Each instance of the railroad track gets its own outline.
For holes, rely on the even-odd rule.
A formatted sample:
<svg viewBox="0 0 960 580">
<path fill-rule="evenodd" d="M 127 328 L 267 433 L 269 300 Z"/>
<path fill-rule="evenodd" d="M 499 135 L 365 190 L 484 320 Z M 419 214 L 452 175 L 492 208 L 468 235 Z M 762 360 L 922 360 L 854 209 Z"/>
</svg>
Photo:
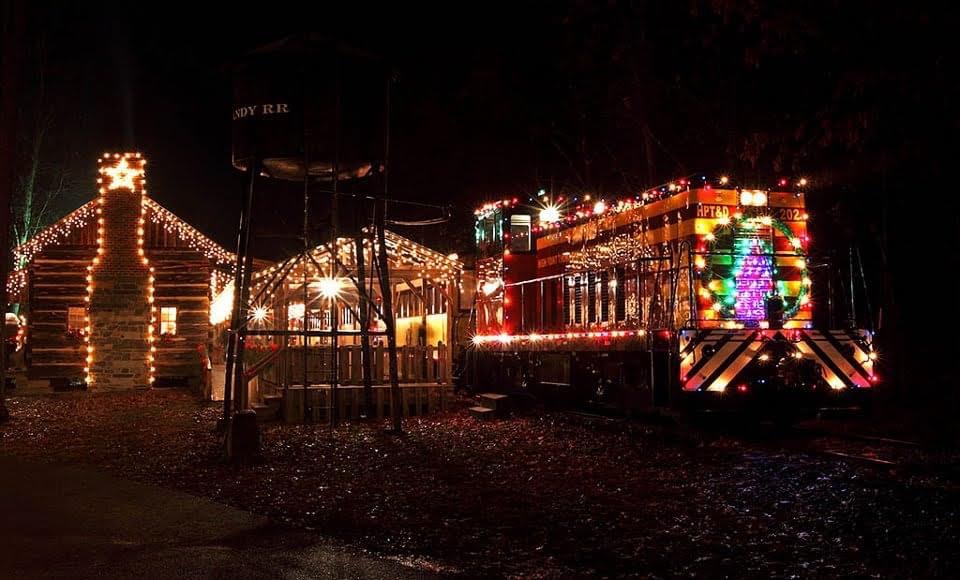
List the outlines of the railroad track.
<svg viewBox="0 0 960 580">
<path fill-rule="evenodd" d="M 925 453 L 918 442 L 899 439 L 847 432 L 837 432 L 820 429 L 802 428 L 795 428 L 794 432 L 802 437 L 798 450 L 808 450 L 817 454 L 849 461 L 886 468 L 893 468 L 922 462 L 925 458 Z"/>
<path fill-rule="evenodd" d="M 564 415 L 573 418 L 584 420 L 596 420 L 601 422 L 612 423 L 625 421 L 624 417 L 615 417 L 586 411 L 574 410 L 564 410 L 559 412 Z"/>
<path fill-rule="evenodd" d="M 923 448 L 918 442 L 879 436 L 806 427 L 795 427 L 785 432 L 754 431 L 749 434 L 733 434 L 733 438 L 750 447 L 760 448 L 767 452 L 779 452 L 802 453 L 877 468 L 932 475 L 956 481 L 960 479 L 960 460 L 956 457 L 946 459 L 935 457 L 932 452 Z M 579 423 L 603 430 L 629 431 L 636 426 L 652 427 L 667 421 L 665 417 L 626 418 L 606 415 L 583 410 L 564 410 L 559 413 Z M 691 440 L 697 440 L 703 433 L 696 428 L 692 430 L 675 424 L 681 432 L 688 432 Z M 732 437 L 727 431 L 722 437 Z"/>
<path fill-rule="evenodd" d="M 860 441 L 897 446 L 917 448 L 921 446 L 918 442 L 906 440 L 862 434 L 805 427 L 796 427 L 792 430 L 796 433 L 812 436 L 824 436 L 855 441 Z"/>
</svg>

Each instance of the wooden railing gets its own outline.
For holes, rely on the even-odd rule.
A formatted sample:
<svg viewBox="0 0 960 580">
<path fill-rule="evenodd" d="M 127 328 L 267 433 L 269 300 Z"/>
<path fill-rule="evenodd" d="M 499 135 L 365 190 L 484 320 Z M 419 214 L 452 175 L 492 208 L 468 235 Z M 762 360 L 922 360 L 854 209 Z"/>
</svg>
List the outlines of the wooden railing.
<svg viewBox="0 0 960 580">
<path fill-rule="evenodd" d="M 249 400 L 253 402 L 261 402 L 264 396 L 277 393 L 285 387 L 302 387 L 304 380 L 311 386 L 329 385 L 333 378 L 333 350 L 328 346 L 306 347 L 306 378 L 304 374 L 304 352 L 302 347 L 291 346 L 282 349 L 260 361 L 247 372 Z M 428 346 L 402 346 L 398 349 L 398 375 L 401 383 L 449 384 L 451 371 L 446 347 Z M 360 345 L 341 345 L 339 349 L 337 381 L 339 385 L 363 385 L 362 353 Z M 388 352 L 385 346 L 371 347 L 371 368 L 373 385 L 383 385 L 389 383 Z"/>
<path fill-rule="evenodd" d="M 409 384 L 400 385 L 400 409 L 403 416 L 423 416 L 446 410 L 449 387 L 436 385 Z M 354 419 L 359 417 L 364 403 L 363 387 L 357 386 L 346 386 L 338 389 L 337 400 L 337 414 L 340 419 Z M 323 422 L 329 420 L 331 389 L 327 387 L 310 387 L 307 392 L 306 402 L 309 408 L 308 419 L 314 422 Z M 281 402 L 281 416 L 286 422 L 295 423 L 304 420 L 304 393 L 301 387 L 287 389 L 286 395 Z M 391 400 L 390 387 L 385 385 L 373 386 L 371 416 L 379 419 L 391 416 Z"/>
</svg>

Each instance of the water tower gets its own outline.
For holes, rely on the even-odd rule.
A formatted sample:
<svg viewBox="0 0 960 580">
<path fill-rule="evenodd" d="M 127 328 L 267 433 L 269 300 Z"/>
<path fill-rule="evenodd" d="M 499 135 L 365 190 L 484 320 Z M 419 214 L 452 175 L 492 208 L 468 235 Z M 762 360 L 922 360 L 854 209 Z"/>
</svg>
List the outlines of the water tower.
<svg viewBox="0 0 960 580">
<path fill-rule="evenodd" d="M 247 176 L 237 244 L 237 274 L 226 369 L 224 419 L 247 406 L 242 385 L 244 340 L 252 265 L 250 253 L 250 231 L 256 217 L 252 209 L 259 185 L 268 180 L 302 183 L 303 206 L 279 208 L 292 217 L 302 218 L 304 260 L 312 244 L 337 244 L 338 237 L 355 238 L 377 232 L 383 252 L 383 197 L 386 185 L 390 78 L 392 73 L 380 58 L 317 34 L 307 33 L 291 36 L 252 51 L 233 64 L 232 165 Z M 389 291 L 380 307 L 388 325 L 388 343 L 395 349 Z M 376 228 L 369 228 L 367 212 L 362 210 L 365 199 L 380 208 Z M 321 220 L 329 226 L 320 239 L 310 239 L 310 222 Z M 307 320 L 304 316 L 303 345 L 307 345 Z M 313 215 L 316 206 L 323 206 L 326 216 Z M 377 194 L 355 195 L 358 188 Z M 333 352 L 336 357 L 336 334 L 334 329 Z M 308 385 L 304 370 L 304 398 Z M 330 385 L 335 395 L 336 376 Z"/>
</svg>

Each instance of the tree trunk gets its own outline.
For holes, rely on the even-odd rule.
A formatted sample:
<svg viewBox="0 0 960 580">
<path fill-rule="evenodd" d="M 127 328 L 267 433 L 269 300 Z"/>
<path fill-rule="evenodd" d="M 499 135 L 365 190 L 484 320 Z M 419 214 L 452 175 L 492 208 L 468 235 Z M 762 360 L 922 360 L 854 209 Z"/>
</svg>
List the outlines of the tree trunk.
<svg viewBox="0 0 960 580">
<path fill-rule="evenodd" d="M 358 307 L 358 311 L 361 333 L 362 378 L 364 393 L 364 417 L 368 419 L 373 416 L 373 401 L 371 355 L 369 330 L 371 306 L 369 302 L 372 297 L 372 293 L 359 292 L 360 296 Z M 354 239 L 357 272 L 357 286 L 363 290 L 365 283 L 365 259 L 362 235 L 358 234 Z"/>
<path fill-rule="evenodd" d="M 22 47 L 22 35 L 25 25 L 25 3 L 14 0 L 3 4 L 2 26 L 0 35 L 3 39 L 0 69 L 0 160 L 0 256 L 0 303 L 3 313 L 0 330 L 0 421 L 8 416 L 5 404 L 7 365 L 6 340 L 6 319 L 7 303 L 6 282 L 8 275 L 9 237 L 11 206 L 16 176 L 15 166 L 16 154 L 16 120 L 20 75 Z"/>
<path fill-rule="evenodd" d="M 385 239 L 385 219 L 386 203 L 384 199 L 377 200 L 378 209 L 375 222 L 378 245 L 378 258 L 380 269 L 380 283 L 382 299 L 382 313 L 387 335 L 389 376 L 391 388 L 391 409 L 393 420 L 394 431 L 398 433 L 402 432 L 401 394 L 399 384 L 395 322 L 392 304 L 392 289 L 390 283 L 387 249 Z"/>
</svg>

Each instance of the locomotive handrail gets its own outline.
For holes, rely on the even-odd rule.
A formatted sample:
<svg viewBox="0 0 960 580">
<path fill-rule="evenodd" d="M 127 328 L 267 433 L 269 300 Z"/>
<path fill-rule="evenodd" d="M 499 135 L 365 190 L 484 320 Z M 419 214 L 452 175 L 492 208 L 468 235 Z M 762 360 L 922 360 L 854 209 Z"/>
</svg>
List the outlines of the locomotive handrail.
<svg viewBox="0 0 960 580">
<path fill-rule="evenodd" d="M 691 322 L 695 322 L 696 304 L 693 289 L 694 285 L 693 272 L 693 248 L 690 240 L 682 240 L 680 244 L 680 249 L 681 257 L 683 254 L 683 246 L 687 246 L 687 263 L 688 299 L 688 306 L 690 314 L 684 324 L 684 326 Z"/>
<path fill-rule="evenodd" d="M 565 272 L 564 273 L 545 276 L 514 282 L 504 284 L 504 287 L 512 287 L 532 283 L 551 280 L 561 278 L 567 276 L 573 276 L 586 274 L 595 270 L 583 269 L 585 270 L 580 270 Z M 657 257 L 645 257 L 637 258 L 636 261 L 644 261 L 648 262 L 669 260 L 669 256 L 661 256 Z"/>
</svg>

